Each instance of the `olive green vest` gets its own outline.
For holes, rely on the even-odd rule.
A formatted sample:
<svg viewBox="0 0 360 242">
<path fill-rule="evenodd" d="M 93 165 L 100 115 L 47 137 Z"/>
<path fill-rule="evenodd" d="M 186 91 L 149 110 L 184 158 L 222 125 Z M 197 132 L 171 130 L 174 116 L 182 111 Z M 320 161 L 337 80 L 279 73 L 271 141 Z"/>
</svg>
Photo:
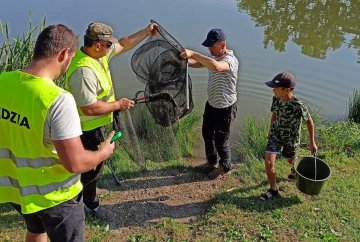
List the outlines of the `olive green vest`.
<svg viewBox="0 0 360 242">
<path fill-rule="evenodd" d="M 82 185 L 80 181 L 80 174 L 69 173 L 61 163 L 53 145 L 45 145 L 43 142 L 43 134 L 46 117 L 51 106 L 56 99 L 64 90 L 56 86 L 51 80 L 30 75 L 20 71 L 14 71 L 0 74 L 0 131 L 1 135 L 0 142 L 0 203 L 11 202 L 20 205 L 22 213 L 27 214 L 35 212 L 58 205 L 75 197 L 82 189 Z"/>
<path fill-rule="evenodd" d="M 108 63 L 108 58 L 105 56 L 100 58 L 100 62 L 90 57 L 85 54 L 80 50 L 78 50 L 75 55 L 67 72 L 66 76 L 66 80 L 65 89 L 71 92 L 69 85 L 69 80 L 73 72 L 77 69 L 81 67 L 86 67 L 90 68 L 95 72 L 98 82 L 102 89 L 97 95 L 97 99 L 103 101 L 107 102 L 111 102 L 115 101 L 114 90 L 113 92 L 112 81 L 110 71 Z M 113 114 L 111 113 L 105 115 L 93 116 L 89 116 L 84 114 L 78 106 L 78 108 L 82 130 L 85 131 L 92 130 L 110 123 L 113 121 Z M 75 96 L 77 93 L 71 93 Z"/>
</svg>

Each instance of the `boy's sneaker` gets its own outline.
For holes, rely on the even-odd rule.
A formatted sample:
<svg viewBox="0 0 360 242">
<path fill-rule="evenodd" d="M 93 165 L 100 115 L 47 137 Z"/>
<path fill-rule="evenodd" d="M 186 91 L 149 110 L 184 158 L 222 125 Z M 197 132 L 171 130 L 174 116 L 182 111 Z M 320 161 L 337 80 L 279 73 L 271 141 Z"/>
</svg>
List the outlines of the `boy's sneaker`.
<svg viewBox="0 0 360 242">
<path fill-rule="evenodd" d="M 86 214 L 89 215 L 94 216 L 94 217 L 99 219 L 105 222 L 110 222 L 114 220 L 115 218 L 115 214 L 110 210 L 102 206 L 97 207 L 99 208 L 93 209 L 91 209 L 87 208 L 84 204 L 84 209 Z"/>
<path fill-rule="evenodd" d="M 221 176 L 229 172 L 230 171 L 226 172 L 225 172 L 224 168 L 221 166 L 218 167 L 214 169 L 210 172 L 208 173 L 208 177 L 213 180 L 220 176 Z"/>
<path fill-rule="evenodd" d="M 289 181 L 290 180 L 294 180 L 295 178 L 296 172 L 295 174 L 295 170 L 292 166 L 290 174 L 288 176 Z"/>
<path fill-rule="evenodd" d="M 276 190 L 270 189 L 269 189 L 264 193 L 261 194 L 259 198 L 260 200 L 265 201 L 273 198 L 279 196 L 279 192 L 278 187 Z"/>
</svg>

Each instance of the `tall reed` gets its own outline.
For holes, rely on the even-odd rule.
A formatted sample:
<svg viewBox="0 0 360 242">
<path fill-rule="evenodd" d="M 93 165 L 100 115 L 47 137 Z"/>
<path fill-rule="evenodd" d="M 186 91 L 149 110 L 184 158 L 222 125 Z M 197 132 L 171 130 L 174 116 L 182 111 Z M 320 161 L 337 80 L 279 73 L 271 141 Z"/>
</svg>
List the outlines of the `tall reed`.
<svg viewBox="0 0 360 242">
<path fill-rule="evenodd" d="M 354 89 L 353 93 L 350 97 L 348 101 L 348 118 L 349 120 L 354 122 L 360 124 L 360 90 L 358 89 Z"/>
<path fill-rule="evenodd" d="M 184 117 L 177 122 L 174 127 L 174 130 L 177 142 L 181 153 L 184 157 L 188 157 L 194 155 L 195 151 L 194 148 L 196 144 L 199 140 L 200 138 L 198 130 L 200 126 L 200 122 L 202 117 L 202 113 L 201 112 L 198 108 L 194 108 L 191 114 L 188 115 Z"/>
<path fill-rule="evenodd" d="M 31 60 L 35 43 L 36 37 L 37 32 L 41 32 L 44 28 L 45 24 L 45 19 L 42 19 L 38 27 L 34 26 L 30 20 L 29 27 L 26 33 L 16 37 L 11 37 L 9 24 L 0 21 L 0 32 L 2 43 L 0 49 L 0 72 L 10 71 L 14 70 L 21 69 L 27 66 Z"/>
<path fill-rule="evenodd" d="M 268 137 L 269 129 L 270 122 L 264 119 L 257 119 L 253 116 L 249 116 L 245 122 L 245 131 L 239 144 L 237 150 L 241 156 L 248 158 L 245 160 L 261 160 L 263 159 Z"/>
</svg>

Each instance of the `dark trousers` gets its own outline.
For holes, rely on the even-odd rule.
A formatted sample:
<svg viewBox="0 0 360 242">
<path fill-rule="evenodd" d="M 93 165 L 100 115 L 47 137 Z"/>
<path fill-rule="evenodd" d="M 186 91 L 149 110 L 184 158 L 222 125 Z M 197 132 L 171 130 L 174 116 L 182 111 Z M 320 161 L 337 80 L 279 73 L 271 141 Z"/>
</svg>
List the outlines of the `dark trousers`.
<svg viewBox="0 0 360 242">
<path fill-rule="evenodd" d="M 235 119 L 236 115 L 237 109 L 236 103 L 226 108 L 213 108 L 207 101 L 205 108 L 203 119 L 202 133 L 205 144 L 205 148 L 206 156 L 208 163 L 214 165 L 217 163 L 218 155 L 220 158 L 219 165 L 223 167 L 226 172 L 230 170 L 232 165 L 231 160 L 231 155 L 229 143 L 230 132 L 231 122 Z"/>
<path fill-rule="evenodd" d="M 97 181 L 101 174 L 104 166 L 104 161 L 103 161 L 93 169 L 87 172 L 81 174 L 81 181 L 83 185 L 83 199 L 84 203 L 89 209 L 93 209 L 99 207 L 99 200 L 96 194 L 96 187 Z M 104 141 L 105 133 L 105 127 L 101 127 L 93 130 L 87 131 L 83 131 L 83 133 L 80 137 L 83 145 L 85 149 L 94 151 L 98 150 L 98 145 Z"/>
</svg>

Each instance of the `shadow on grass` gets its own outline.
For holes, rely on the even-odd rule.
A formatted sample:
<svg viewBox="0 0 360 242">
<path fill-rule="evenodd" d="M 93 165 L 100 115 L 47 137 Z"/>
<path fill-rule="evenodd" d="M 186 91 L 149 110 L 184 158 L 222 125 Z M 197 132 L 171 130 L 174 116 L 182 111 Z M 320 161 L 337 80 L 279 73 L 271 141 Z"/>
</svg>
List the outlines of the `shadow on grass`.
<svg viewBox="0 0 360 242">
<path fill-rule="evenodd" d="M 114 191 L 138 190 L 142 189 L 157 188 L 167 186 L 176 185 L 201 181 L 207 181 L 209 180 L 205 173 L 201 168 L 195 167 L 174 166 L 156 170 L 144 171 L 140 171 L 129 173 L 115 174 L 120 180 L 120 184 L 117 184 L 113 174 L 103 174 L 99 183 L 99 187 Z M 135 178 L 124 179 L 121 177 L 133 177 Z"/>
<path fill-rule="evenodd" d="M 159 219 L 164 218 L 183 219 L 188 220 L 192 217 L 197 216 L 206 212 L 210 204 L 207 202 L 190 203 L 178 205 L 169 205 L 165 202 L 170 198 L 167 196 L 159 196 L 159 197 L 137 200 L 122 202 L 117 204 L 109 205 L 105 205 L 103 206 L 111 210 L 115 215 L 115 219 L 110 225 L 110 229 L 117 229 L 125 227 L 139 226 L 140 227 L 147 226 L 148 224 L 157 222 Z"/>
<path fill-rule="evenodd" d="M 116 217 L 114 221 L 110 224 L 110 228 L 114 230 L 126 227 L 131 227 L 135 226 L 143 227 L 162 218 L 170 218 L 178 220 L 188 221 L 192 218 L 205 213 L 211 204 L 211 200 L 193 201 L 192 197 L 184 199 L 182 196 L 189 196 L 189 192 L 194 194 L 192 196 L 196 197 L 196 191 L 190 192 L 185 189 L 183 195 L 180 190 L 175 191 L 171 189 L 184 189 L 175 185 L 189 184 L 194 189 L 199 189 L 199 182 L 202 184 L 209 182 L 211 183 L 204 170 L 200 167 L 194 167 L 174 166 L 156 170 L 138 172 L 135 174 L 125 174 L 137 177 L 121 181 L 120 186 L 116 185 L 115 180 L 111 174 L 107 174 L 102 177 L 102 184 L 104 188 L 113 191 L 125 191 L 125 195 L 128 190 L 133 196 L 146 196 L 146 198 L 133 198 L 129 197 L 124 201 L 118 202 L 114 204 L 102 205 L 113 211 Z M 133 190 L 145 190 L 140 192 L 140 195 Z M 212 185 L 203 185 L 205 188 Z M 157 187 L 161 190 L 156 191 Z"/>
<path fill-rule="evenodd" d="M 217 203 L 232 204 L 236 205 L 240 209 L 250 211 L 264 212 L 273 210 L 292 206 L 301 203 L 301 201 L 298 196 L 286 197 L 281 197 L 281 190 L 278 196 L 273 198 L 266 201 L 259 200 L 260 192 L 257 196 L 251 195 L 260 188 L 268 185 L 267 181 L 264 181 L 259 184 L 255 186 L 246 187 L 242 188 L 235 189 L 229 192 L 225 192 L 220 194 L 214 198 L 213 203 Z M 282 180 L 281 178 L 277 181 Z"/>
</svg>

